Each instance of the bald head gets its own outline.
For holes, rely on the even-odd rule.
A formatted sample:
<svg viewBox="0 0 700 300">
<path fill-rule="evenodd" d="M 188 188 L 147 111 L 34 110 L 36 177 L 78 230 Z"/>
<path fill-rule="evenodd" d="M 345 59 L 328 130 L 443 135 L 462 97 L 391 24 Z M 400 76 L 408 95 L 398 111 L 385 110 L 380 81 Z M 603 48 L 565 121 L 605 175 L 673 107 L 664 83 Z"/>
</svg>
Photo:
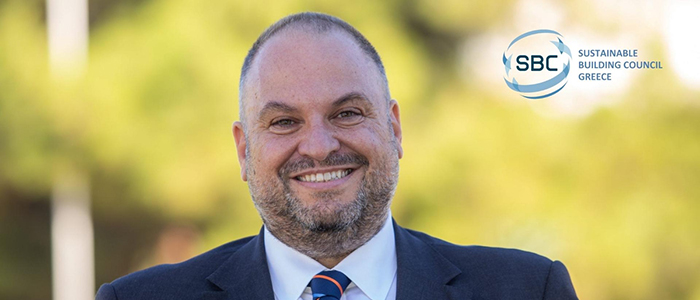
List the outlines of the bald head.
<svg viewBox="0 0 700 300">
<path fill-rule="evenodd" d="M 398 160 L 402 155 L 400 117 L 398 103 L 390 99 L 383 67 L 375 50 L 357 31 L 339 19 L 321 14 L 305 13 L 288 17 L 276 23 L 263 33 L 250 51 L 242 69 L 240 92 L 241 121 L 234 122 L 232 129 L 241 168 L 241 178 L 248 182 L 252 198 L 268 230 L 282 242 L 330 268 L 374 236 L 386 221 L 398 176 Z"/>
<path fill-rule="evenodd" d="M 391 99 L 389 92 L 387 79 L 382 61 L 375 49 L 363 35 L 353 27 L 341 19 L 325 14 L 309 12 L 305 12 L 288 16 L 278 21 L 265 30 L 258 38 L 249 51 L 244 61 L 239 84 L 239 104 L 240 118 L 245 127 L 246 112 L 245 105 L 246 100 L 250 98 L 249 91 L 249 74 L 258 64 L 260 54 L 267 44 L 271 40 L 277 36 L 286 35 L 301 42 L 301 40 L 310 36 L 317 36 L 338 35 L 338 33 L 351 41 L 361 52 L 364 56 L 366 60 L 372 63 L 376 72 L 377 79 L 382 86 L 384 92 L 383 96 L 387 102 Z"/>
</svg>

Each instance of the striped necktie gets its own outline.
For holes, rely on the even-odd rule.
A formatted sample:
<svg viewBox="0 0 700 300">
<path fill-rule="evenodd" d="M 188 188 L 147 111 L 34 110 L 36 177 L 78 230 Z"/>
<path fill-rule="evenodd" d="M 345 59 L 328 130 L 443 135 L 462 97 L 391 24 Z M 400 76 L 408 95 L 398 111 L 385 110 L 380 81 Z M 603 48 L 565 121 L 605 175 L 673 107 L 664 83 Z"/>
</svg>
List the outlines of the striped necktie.
<svg viewBox="0 0 700 300">
<path fill-rule="evenodd" d="M 347 277 L 341 272 L 332 270 L 330 271 L 322 271 L 313 277 L 309 285 L 311 287 L 314 300 L 336 300 L 340 299 L 343 293 L 352 280 Z"/>
</svg>

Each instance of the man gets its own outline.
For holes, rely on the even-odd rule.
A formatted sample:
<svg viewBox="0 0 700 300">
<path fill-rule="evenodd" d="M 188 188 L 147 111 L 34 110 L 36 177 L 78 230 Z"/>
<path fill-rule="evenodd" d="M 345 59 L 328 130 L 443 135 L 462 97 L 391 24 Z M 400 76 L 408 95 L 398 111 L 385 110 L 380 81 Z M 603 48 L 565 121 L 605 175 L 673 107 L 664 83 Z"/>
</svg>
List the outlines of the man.
<svg viewBox="0 0 700 300">
<path fill-rule="evenodd" d="M 301 13 L 284 18 L 267 29 L 256 41 L 245 60 L 240 79 L 240 122 L 235 122 L 233 128 L 243 180 L 247 181 L 254 203 L 265 224 L 259 235 L 231 242 L 180 264 L 158 266 L 126 276 L 100 288 L 96 299 L 277 299 L 281 300 L 312 299 L 577 299 L 566 269 L 562 264 L 534 254 L 516 250 L 454 245 L 418 232 L 407 230 L 393 222 L 389 208 L 397 184 L 402 135 L 398 103 L 391 99 L 382 62 L 372 45 L 350 25 L 334 17 L 316 13 Z"/>
</svg>

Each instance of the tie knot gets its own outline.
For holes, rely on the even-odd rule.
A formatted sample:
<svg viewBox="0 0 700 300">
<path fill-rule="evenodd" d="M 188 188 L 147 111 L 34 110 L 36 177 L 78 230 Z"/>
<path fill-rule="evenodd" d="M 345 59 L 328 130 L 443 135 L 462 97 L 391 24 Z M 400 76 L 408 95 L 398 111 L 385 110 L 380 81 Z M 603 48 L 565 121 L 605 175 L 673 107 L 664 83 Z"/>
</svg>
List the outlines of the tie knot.
<svg viewBox="0 0 700 300">
<path fill-rule="evenodd" d="M 332 270 L 330 271 L 323 271 L 314 276 L 311 281 L 310 286 L 312 290 L 313 299 L 318 300 L 331 300 L 340 299 L 343 293 L 351 281 L 341 272 Z"/>
</svg>

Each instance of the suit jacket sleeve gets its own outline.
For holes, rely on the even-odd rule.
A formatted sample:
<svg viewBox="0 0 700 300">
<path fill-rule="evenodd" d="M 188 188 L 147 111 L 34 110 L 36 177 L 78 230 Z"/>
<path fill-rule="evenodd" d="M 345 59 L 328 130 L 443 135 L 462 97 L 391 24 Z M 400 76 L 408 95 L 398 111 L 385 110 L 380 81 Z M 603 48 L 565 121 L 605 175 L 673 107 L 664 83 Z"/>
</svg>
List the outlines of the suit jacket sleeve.
<svg viewBox="0 0 700 300">
<path fill-rule="evenodd" d="M 107 283 L 101 286 L 98 291 L 96 296 L 96 300 L 118 300 L 114 287 L 111 284 Z"/>
<path fill-rule="evenodd" d="M 555 261 L 551 264 L 545 288 L 543 299 L 578 299 L 575 292 L 568 272 L 565 266 L 560 261 Z"/>
</svg>

